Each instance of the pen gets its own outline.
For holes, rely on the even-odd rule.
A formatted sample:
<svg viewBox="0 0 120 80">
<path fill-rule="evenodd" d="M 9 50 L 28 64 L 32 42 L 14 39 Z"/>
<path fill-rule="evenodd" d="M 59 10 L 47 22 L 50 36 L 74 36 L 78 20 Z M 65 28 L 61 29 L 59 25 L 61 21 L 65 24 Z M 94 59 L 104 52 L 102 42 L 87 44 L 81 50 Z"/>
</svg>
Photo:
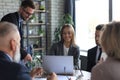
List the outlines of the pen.
<svg viewBox="0 0 120 80">
<path fill-rule="evenodd" d="M 68 80 L 70 80 L 72 79 L 68 77 L 66 71 L 66 67 L 64 67 L 64 72 Z"/>
</svg>

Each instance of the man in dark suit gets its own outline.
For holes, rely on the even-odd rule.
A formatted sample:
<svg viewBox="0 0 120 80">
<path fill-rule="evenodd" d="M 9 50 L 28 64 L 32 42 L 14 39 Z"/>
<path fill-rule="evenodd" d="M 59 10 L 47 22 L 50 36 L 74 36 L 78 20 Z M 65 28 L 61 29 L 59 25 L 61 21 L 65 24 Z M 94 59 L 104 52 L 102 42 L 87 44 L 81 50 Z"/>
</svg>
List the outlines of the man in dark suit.
<svg viewBox="0 0 120 80">
<path fill-rule="evenodd" d="M 103 26 L 103 24 L 99 24 L 101 25 L 96 26 L 95 37 L 96 46 L 88 50 L 87 61 L 87 71 L 91 72 L 92 67 L 95 65 L 96 65 L 96 62 L 97 64 L 100 59 L 101 54 L 102 52 L 99 40 L 100 36 L 100 32 Z"/>
<path fill-rule="evenodd" d="M 20 48 L 21 52 L 21 59 L 24 59 L 25 61 L 28 60 L 26 61 L 31 61 L 32 59 L 31 55 L 26 52 L 23 47 L 23 34 L 22 25 L 23 21 L 27 21 L 31 16 L 34 12 L 35 6 L 32 0 L 23 0 L 20 7 L 18 12 L 10 13 L 4 16 L 1 20 L 2 21 L 7 21 L 12 23 L 16 25 L 19 31 L 21 38 L 21 50 Z"/>
<path fill-rule="evenodd" d="M 20 64 L 18 64 L 18 63 L 20 59 L 20 37 L 19 32 L 16 25 L 13 24 L 8 22 L 0 22 L 0 80 L 31 80 L 31 76 L 32 78 L 39 74 L 41 75 L 42 71 L 42 69 L 40 68 L 33 69 L 30 73 L 30 76 L 26 67 Z"/>
</svg>

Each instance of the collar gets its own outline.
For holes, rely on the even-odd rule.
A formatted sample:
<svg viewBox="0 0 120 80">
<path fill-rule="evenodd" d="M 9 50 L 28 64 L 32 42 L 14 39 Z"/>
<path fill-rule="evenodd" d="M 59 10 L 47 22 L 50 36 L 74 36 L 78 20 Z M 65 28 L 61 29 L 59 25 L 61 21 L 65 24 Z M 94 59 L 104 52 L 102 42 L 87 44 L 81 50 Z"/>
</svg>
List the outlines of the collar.
<svg viewBox="0 0 120 80">
<path fill-rule="evenodd" d="M 12 61 L 13 61 L 12 57 L 6 53 L 2 51 L 0 51 L 0 59 L 3 59 L 11 62 Z"/>
<path fill-rule="evenodd" d="M 19 22 L 23 22 L 23 20 L 19 12 L 18 11 L 19 21 Z"/>
<path fill-rule="evenodd" d="M 96 46 L 99 48 L 101 48 L 101 46 Z"/>
<path fill-rule="evenodd" d="M 11 61 L 13 61 L 12 57 L 10 55 L 6 54 L 6 56 L 8 56 Z"/>
</svg>

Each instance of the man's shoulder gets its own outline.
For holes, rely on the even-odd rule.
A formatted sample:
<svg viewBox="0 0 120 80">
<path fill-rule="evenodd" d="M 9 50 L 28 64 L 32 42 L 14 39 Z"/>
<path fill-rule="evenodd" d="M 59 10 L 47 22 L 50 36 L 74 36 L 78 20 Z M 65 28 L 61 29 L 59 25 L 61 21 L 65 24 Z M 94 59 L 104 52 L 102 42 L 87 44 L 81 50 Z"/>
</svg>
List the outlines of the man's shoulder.
<svg viewBox="0 0 120 80">
<path fill-rule="evenodd" d="M 1 21 L 5 21 L 6 18 L 10 18 L 15 17 L 19 14 L 16 12 L 12 12 L 14 13 L 9 13 L 2 17 Z"/>
<path fill-rule="evenodd" d="M 18 63 L 13 62 L 5 60 L 0 60 L 0 70 L 3 69 L 1 70 L 6 70 L 7 68 L 8 71 L 12 71 L 14 73 L 19 73 L 20 72 L 21 73 L 28 72 L 27 68 L 24 66 Z"/>
<path fill-rule="evenodd" d="M 16 15 L 18 13 L 16 12 L 12 12 L 14 13 L 9 13 L 4 16 L 7 16 Z"/>
<path fill-rule="evenodd" d="M 5 21 L 10 22 L 18 26 L 19 16 L 17 12 L 13 12 L 15 13 L 10 13 L 5 15 L 5 16 L 2 17 L 1 21 Z"/>
<path fill-rule="evenodd" d="M 97 49 L 97 46 L 93 47 L 87 50 L 90 51 Z"/>
<path fill-rule="evenodd" d="M 8 69 L 10 68 L 11 69 L 15 69 L 13 70 L 18 69 L 19 69 L 23 67 L 22 65 L 17 63 L 5 60 L 2 60 L 1 58 L 0 62 L 0 66 L 5 68 L 5 67 L 9 66 Z M 2 63 L 2 64 L 1 65 L 1 63 Z"/>
<path fill-rule="evenodd" d="M 8 80 L 9 77 L 10 78 L 13 80 L 13 79 L 16 80 L 31 80 L 30 76 L 23 65 L 17 63 L 4 60 L 0 59 L 0 73 L 1 71 L 0 75 L 1 75 L 0 80 L 1 80 L 1 78 L 4 78 L 4 80 Z M 8 72 L 4 74 L 7 74 L 5 75 L 1 72 Z M 5 77 L 2 77 L 3 76 Z M 8 77 L 8 78 L 7 78 L 7 77 Z"/>
</svg>

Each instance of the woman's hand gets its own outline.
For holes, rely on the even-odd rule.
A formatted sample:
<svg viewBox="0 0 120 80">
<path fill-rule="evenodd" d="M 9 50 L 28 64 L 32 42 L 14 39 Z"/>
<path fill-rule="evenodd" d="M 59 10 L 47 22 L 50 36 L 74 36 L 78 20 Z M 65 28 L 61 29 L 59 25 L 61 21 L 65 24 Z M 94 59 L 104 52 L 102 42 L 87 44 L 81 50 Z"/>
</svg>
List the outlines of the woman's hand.
<svg viewBox="0 0 120 80">
<path fill-rule="evenodd" d="M 100 58 L 100 59 L 97 64 L 99 64 L 105 61 L 103 58 Z"/>
</svg>

